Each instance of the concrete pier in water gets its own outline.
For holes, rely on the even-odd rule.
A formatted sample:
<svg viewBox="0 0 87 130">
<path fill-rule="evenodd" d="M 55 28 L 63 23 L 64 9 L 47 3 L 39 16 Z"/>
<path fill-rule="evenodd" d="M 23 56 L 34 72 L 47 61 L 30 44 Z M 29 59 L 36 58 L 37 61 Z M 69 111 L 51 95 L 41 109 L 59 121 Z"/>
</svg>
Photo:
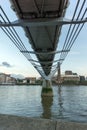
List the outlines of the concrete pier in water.
<svg viewBox="0 0 87 130">
<path fill-rule="evenodd" d="M 43 82 L 41 95 L 42 97 L 45 96 L 53 96 L 53 93 L 51 80 L 47 80 L 43 79 Z"/>
<path fill-rule="evenodd" d="M 87 130 L 87 123 L 83 123 L 69 122 L 65 122 L 60 120 L 56 120 L 42 119 L 36 118 L 22 117 L 7 115 L 2 115 L 1 113 L 0 118 L 0 130 Z"/>
</svg>

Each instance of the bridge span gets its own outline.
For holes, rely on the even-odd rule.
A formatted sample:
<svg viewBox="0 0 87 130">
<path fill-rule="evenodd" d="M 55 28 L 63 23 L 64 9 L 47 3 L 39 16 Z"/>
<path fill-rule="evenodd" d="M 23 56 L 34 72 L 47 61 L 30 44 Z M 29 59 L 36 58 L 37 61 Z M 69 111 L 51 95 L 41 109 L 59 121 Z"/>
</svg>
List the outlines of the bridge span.
<svg viewBox="0 0 87 130">
<path fill-rule="evenodd" d="M 1 28 L 16 46 L 20 51 L 31 63 L 40 74 L 44 80 L 43 86 L 47 88 L 50 88 L 51 84 L 51 80 L 54 74 L 59 70 L 62 63 L 65 59 L 67 55 L 74 43 L 82 29 L 84 25 L 87 21 L 87 15 L 86 0 L 83 0 L 80 7 L 79 8 L 80 0 L 77 0 L 77 2 L 72 15 L 72 19 L 69 19 L 65 18 L 65 14 L 70 3 L 70 1 L 68 0 L 10 0 L 12 9 L 14 10 L 18 17 L 18 20 L 11 22 L 10 21 L 6 13 L 2 8 L 1 6 L 0 9 L 0 26 Z M 20 26 L 24 29 L 25 33 L 25 34 L 29 40 L 29 45 L 30 43 L 33 50 L 33 51 L 30 50 L 26 48 L 24 43 L 22 41 L 22 37 L 21 39 L 16 31 L 16 27 Z M 69 28 L 64 42 L 63 46 L 60 51 L 58 48 L 59 43 L 59 39 L 63 25 L 67 25 L 65 24 L 69 24 Z M 51 92 L 51 89 L 47 90 Z M 34 59 L 33 57 L 34 54 Z"/>
</svg>

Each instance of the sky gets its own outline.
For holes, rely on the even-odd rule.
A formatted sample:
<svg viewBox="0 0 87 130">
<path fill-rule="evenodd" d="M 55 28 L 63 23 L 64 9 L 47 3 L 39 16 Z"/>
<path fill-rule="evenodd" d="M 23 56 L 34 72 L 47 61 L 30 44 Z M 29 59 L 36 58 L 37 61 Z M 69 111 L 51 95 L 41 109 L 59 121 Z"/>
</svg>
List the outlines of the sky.
<svg viewBox="0 0 87 130">
<path fill-rule="evenodd" d="M 37 77 L 41 76 L 39 74 L 34 68 L 29 61 L 25 58 L 11 41 L 1 29 L 0 30 L 0 72 L 8 74 L 14 74 L 18 75 L 19 74 L 23 75 L 25 77 Z M 63 73 L 67 70 L 72 70 L 73 72 L 79 74 L 77 75 L 82 75 L 87 76 L 87 57 L 86 59 L 87 53 L 87 23 L 86 23 L 80 34 L 74 44 L 71 50 L 68 54 L 65 60 L 61 66 L 61 72 Z M 9 2 L 9 0 L 0 0 L 0 4 L 8 16 L 10 20 L 11 21 L 15 21 L 17 18 L 15 14 L 16 13 L 12 11 L 11 6 Z M 71 17 L 71 15 L 75 7 L 75 1 L 71 0 L 70 1 L 68 8 L 66 12 L 66 16 L 65 17 L 70 19 Z M 27 44 L 29 48 L 31 48 L 30 44 L 27 43 L 29 42 L 28 40 L 25 36 L 25 34 L 21 28 L 17 28 L 18 32 L 22 38 L 22 39 L 26 46 Z M 62 30 L 58 45 L 59 46 L 63 44 L 67 29 L 67 26 L 64 26 Z M 86 0 L 86 4 L 87 6 L 87 2 Z M 80 0 L 82 1 L 84 0 Z"/>
</svg>

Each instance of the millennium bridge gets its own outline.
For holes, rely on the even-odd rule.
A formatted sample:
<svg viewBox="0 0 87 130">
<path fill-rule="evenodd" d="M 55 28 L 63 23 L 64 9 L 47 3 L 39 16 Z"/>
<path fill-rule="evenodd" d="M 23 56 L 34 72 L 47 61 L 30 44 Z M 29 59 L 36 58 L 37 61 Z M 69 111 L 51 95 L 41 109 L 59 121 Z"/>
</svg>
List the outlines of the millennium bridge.
<svg viewBox="0 0 87 130">
<path fill-rule="evenodd" d="M 65 18 L 65 15 L 70 4 L 71 4 L 69 0 L 10 0 L 11 6 L 11 7 L 15 12 L 17 16 L 18 19 L 14 21 L 10 21 L 8 15 L 0 5 L 0 27 L 4 32 L 6 34 L 19 50 L 27 59 L 34 67 L 39 73 L 43 79 L 43 86 L 42 95 L 53 95 L 53 94 L 51 90 L 51 80 L 57 71 L 58 73 L 58 83 L 60 80 L 60 68 L 67 55 L 70 51 L 72 47 L 79 35 L 84 26 L 87 21 L 87 1 L 85 0 L 77 0 L 76 4 L 73 11 L 72 18 L 68 19 L 69 18 Z M 32 49 L 27 48 L 23 42 L 17 31 L 16 32 L 16 27 L 21 27 L 24 29 L 25 35 L 28 39 Z M 61 31 L 64 26 L 69 25 L 66 35 L 63 45 L 61 49 L 59 47 L 59 43 L 60 45 L 59 39 L 61 35 Z"/>
</svg>

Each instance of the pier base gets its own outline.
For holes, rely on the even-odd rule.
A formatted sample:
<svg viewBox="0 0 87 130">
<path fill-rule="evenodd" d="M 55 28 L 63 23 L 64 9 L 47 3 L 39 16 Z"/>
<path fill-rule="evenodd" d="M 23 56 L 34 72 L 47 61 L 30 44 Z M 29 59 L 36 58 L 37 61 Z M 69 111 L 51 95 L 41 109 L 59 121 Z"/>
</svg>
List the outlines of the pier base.
<svg viewBox="0 0 87 130">
<path fill-rule="evenodd" d="M 41 96 L 53 96 L 53 94 L 52 85 L 50 80 L 45 80 L 44 78 L 43 82 L 43 86 Z"/>
</svg>

